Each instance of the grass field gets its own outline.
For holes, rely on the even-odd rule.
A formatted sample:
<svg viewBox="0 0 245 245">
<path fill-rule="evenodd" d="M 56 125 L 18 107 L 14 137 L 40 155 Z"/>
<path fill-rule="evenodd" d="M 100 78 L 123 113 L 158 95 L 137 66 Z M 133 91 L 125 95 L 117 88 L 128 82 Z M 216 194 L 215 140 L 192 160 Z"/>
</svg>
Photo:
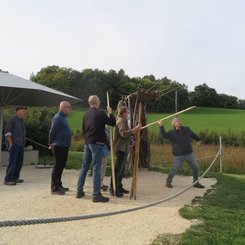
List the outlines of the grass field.
<svg viewBox="0 0 245 245">
<path fill-rule="evenodd" d="M 230 134 L 232 133 L 238 135 L 243 139 L 245 135 L 245 111 L 241 110 L 235 110 L 215 108 L 207 108 L 197 107 L 192 110 L 182 114 L 180 116 L 184 124 L 190 126 L 192 130 L 198 134 L 208 129 L 211 132 L 216 132 L 222 134 Z M 159 128 L 157 124 L 149 127 L 149 134 L 153 140 L 151 143 L 151 166 L 163 169 L 163 167 L 167 173 L 172 163 L 172 156 L 170 146 L 166 144 L 158 143 L 154 142 L 154 136 L 159 136 Z M 227 173 L 245 173 L 245 168 L 244 160 L 245 158 L 244 146 L 236 147 L 223 145 L 223 161 L 224 167 L 223 171 Z M 81 129 L 83 113 L 87 109 L 77 110 L 72 112 L 68 119 L 74 133 L 79 129 Z M 213 156 L 216 152 L 218 148 L 218 145 L 204 145 L 201 147 L 194 147 L 194 152 L 197 158 L 202 157 Z M 171 114 L 168 114 L 147 113 L 148 123 L 154 122 Z M 82 151 L 82 140 L 72 145 L 72 151 Z M 76 162 L 74 158 L 72 162 L 68 160 L 68 167 L 72 168 L 80 166 L 81 162 Z M 200 169 L 206 169 L 210 162 L 210 159 L 200 161 Z M 171 119 L 168 119 L 165 124 L 167 129 L 171 129 Z M 217 169 L 214 170 L 218 172 L 218 165 L 216 163 Z M 74 147 L 76 146 L 81 148 Z"/>
<path fill-rule="evenodd" d="M 192 110 L 179 115 L 179 117 L 183 122 L 183 124 L 189 126 L 194 132 L 198 133 L 201 131 L 205 131 L 206 129 L 211 132 L 224 133 L 231 131 L 236 134 L 240 134 L 245 131 L 245 110 L 224 109 L 220 108 L 211 108 L 197 107 Z M 72 113 L 68 119 L 71 126 L 74 132 L 81 128 L 82 122 L 82 117 L 84 113 L 87 109 L 83 109 L 79 110 L 72 111 Z M 147 113 L 147 124 L 154 122 L 160 119 L 170 115 L 171 113 L 166 114 L 154 113 Z M 156 124 L 149 127 L 149 133 L 158 133 L 158 125 Z M 167 119 L 165 123 L 167 129 L 171 129 L 171 119 Z"/>
</svg>

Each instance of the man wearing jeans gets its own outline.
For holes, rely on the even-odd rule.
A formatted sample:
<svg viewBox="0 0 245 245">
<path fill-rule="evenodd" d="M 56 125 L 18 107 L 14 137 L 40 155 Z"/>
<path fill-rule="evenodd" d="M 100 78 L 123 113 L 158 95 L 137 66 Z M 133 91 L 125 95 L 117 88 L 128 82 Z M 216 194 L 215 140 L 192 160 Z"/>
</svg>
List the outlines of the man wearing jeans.
<svg viewBox="0 0 245 245">
<path fill-rule="evenodd" d="M 90 164 L 93 160 L 93 191 L 92 198 L 93 202 L 108 202 L 110 198 L 102 196 L 101 191 L 101 167 L 103 152 L 103 148 L 106 141 L 105 125 L 115 126 L 116 120 L 112 113 L 112 109 L 108 106 L 107 107 L 108 117 L 103 110 L 100 110 L 100 100 L 97 95 L 93 95 L 88 98 L 88 102 L 90 107 L 84 115 L 83 120 L 83 125 L 82 129 L 84 137 L 84 152 L 83 163 L 78 180 L 77 187 L 77 192 L 76 197 L 79 198 L 83 197 L 85 195 L 84 190 L 84 186 L 87 172 L 88 172 Z"/>
<path fill-rule="evenodd" d="M 5 132 L 5 137 L 6 137 L 9 154 L 9 160 L 7 168 L 6 173 L 4 184 L 6 185 L 10 185 L 11 186 L 16 185 L 16 183 L 22 183 L 24 179 L 19 179 L 21 169 L 23 164 L 24 150 L 25 143 L 26 131 L 25 125 L 23 120 L 25 116 L 26 111 L 26 107 L 17 107 L 16 110 L 16 116 L 13 117 L 8 121 L 7 126 Z"/>
<path fill-rule="evenodd" d="M 184 161 L 187 161 L 190 165 L 192 169 L 193 173 L 193 182 L 197 182 L 199 175 L 199 168 L 198 163 L 193 154 L 191 143 L 191 139 L 193 139 L 200 143 L 200 137 L 193 132 L 192 132 L 189 127 L 184 127 L 181 122 L 179 118 L 174 118 L 172 121 L 173 130 L 166 132 L 162 120 L 158 121 L 160 128 L 160 132 L 163 138 L 169 139 L 171 143 L 172 147 L 172 151 L 174 158 L 172 169 L 171 169 L 166 181 L 166 187 L 172 188 L 172 182 L 173 178 L 178 171 L 182 165 Z M 198 182 L 192 186 L 198 188 L 206 188 Z"/>
</svg>

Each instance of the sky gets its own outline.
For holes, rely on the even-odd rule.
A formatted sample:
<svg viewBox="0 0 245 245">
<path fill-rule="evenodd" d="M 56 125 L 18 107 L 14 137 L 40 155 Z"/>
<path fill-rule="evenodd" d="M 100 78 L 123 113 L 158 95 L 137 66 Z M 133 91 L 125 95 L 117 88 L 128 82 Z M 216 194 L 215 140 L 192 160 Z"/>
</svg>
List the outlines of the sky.
<svg viewBox="0 0 245 245">
<path fill-rule="evenodd" d="M 117 71 L 123 69 L 129 77 L 142 77 L 146 75 L 154 75 L 157 79 L 165 77 L 188 86 L 188 91 L 193 91 L 196 86 L 206 83 L 210 88 L 214 88 L 217 93 L 235 96 L 245 100 L 245 0 L 68 0 L 0 0 L 0 21 L 1 25 L 0 50 L 0 69 L 29 80 L 31 74 L 35 74 L 45 67 L 52 65 L 74 69 L 80 71 L 90 68 L 108 71 L 112 69 Z"/>
</svg>

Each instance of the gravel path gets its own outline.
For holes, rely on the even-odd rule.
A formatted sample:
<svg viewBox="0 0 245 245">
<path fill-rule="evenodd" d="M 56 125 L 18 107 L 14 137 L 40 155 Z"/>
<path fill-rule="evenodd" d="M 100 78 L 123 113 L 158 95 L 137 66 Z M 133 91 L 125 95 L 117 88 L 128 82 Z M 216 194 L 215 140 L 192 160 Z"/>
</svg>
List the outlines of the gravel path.
<svg viewBox="0 0 245 245">
<path fill-rule="evenodd" d="M 0 177 L 2 181 L 0 185 L 0 220 L 12 220 L 76 216 L 86 214 L 97 213 L 130 208 L 135 207 L 166 198 L 179 192 L 190 185 L 192 181 L 192 177 L 184 177 L 176 176 L 173 184 L 175 188 L 169 189 L 164 186 L 166 174 L 145 170 L 140 170 L 138 178 L 137 200 L 130 200 L 128 194 L 121 198 L 110 197 L 110 203 L 94 203 L 91 201 L 92 183 L 92 178 L 87 176 L 85 190 L 86 194 L 84 198 L 80 199 L 75 199 L 76 189 L 76 182 L 78 177 L 79 171 L 75 170 L 64 170 L 63 177 L 64 186 L 70 187 L 70 191 L 64 196 L 55 196 L 50 194 L 50 178 L 52 169 L 48 168 L 40 169 L 30 165 L 25 165 L 21 172 L 24 183 L 13 186 L 5 186 L 3 183 L 6 167 L 0 167 Z M 152 207 L 128 213 L 105 217 L 85 220 L 58 223 L 34 225 L 15 227 L 4 227 L 0 228 L 0 244 L 50 244 L 54 245 L 69 244 L 98 245 L 102 244 L 125 245 L 140 245 L 149 244 L 158 234 L 167 233 L 181 233 L 193 223 L 184 219 L 178 214 L 178 210 L 186 204 L 190 204 L 192 199 L 196 196 L 201 196 L 216 182 L 215 179 L 204 179 L 200 182 L 205 185 L 206 189 L 200 189 L 192 188 L 183 194 L 171 200 Z M 131 178 L 122 180 L 126 189 L 130 189 L 131 182 Z M 109 177 L 105 177 L 105 184 L 109 183 Z M 103 194 L 109 196 L 108 191 Z"/>
</svg>

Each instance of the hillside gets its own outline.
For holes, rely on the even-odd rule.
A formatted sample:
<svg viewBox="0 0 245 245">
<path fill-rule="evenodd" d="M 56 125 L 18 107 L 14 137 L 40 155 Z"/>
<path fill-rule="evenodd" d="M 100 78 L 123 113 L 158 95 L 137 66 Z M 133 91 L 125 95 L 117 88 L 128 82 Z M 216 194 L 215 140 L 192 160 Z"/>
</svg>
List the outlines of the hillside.
<svg viewBox="0 0 245 245">
<path fill-rule="evenodd" d="M 192 110 L 179 115 L 184 125 L 187 125 L 191 127 L 193 131 L 198 132 L 206 130 L 219 133 L 226 133 L 231 130 L 234 134 L 240 134 L 245 131 L 245 111 L 243 110 L 230 109 L 216 108 L 211 108 L 197 107 Z M 82 122 L 82 118 L 83 114 L 86 109 L 80 110 L 74 110 L 68 119 L 71 126 L 74 132 L 79 129 L 81 129 Z M 170 115 L 170 113 L 166 114 L 154 113 L 147 113 L 147 123 L 153 122 Z M 150 132 L 158 130 L 158 125 L 156 124 L 149 127 Z M 165 124 L 167 129 L 171 129 L 171 119 L 168 119 Z"/>
</svg>

